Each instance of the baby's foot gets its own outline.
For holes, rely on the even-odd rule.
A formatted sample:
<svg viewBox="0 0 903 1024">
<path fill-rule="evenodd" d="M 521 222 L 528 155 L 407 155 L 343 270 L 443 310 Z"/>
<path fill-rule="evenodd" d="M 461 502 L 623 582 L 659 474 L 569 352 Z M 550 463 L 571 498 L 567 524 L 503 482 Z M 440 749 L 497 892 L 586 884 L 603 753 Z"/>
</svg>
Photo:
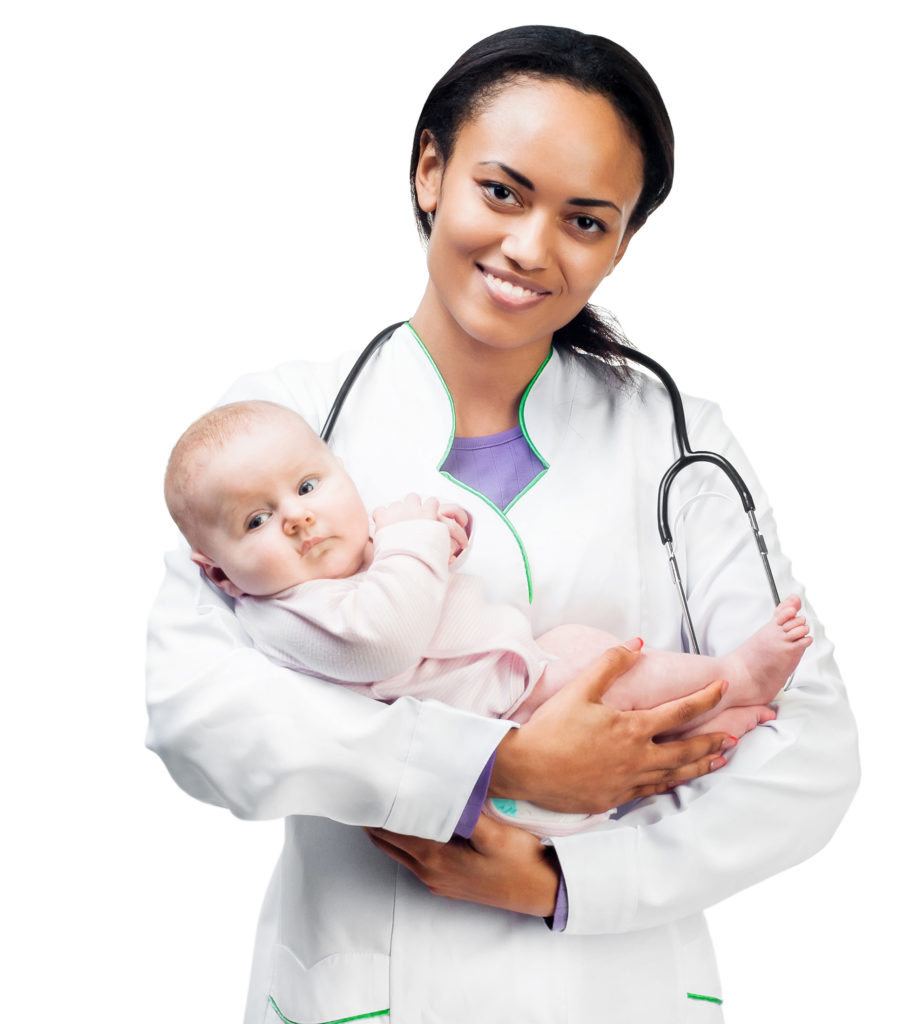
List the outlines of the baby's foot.
<svg viewBox="0 0 903 1024">
<path fill-rule="evenodd" d="M 800 615 L 801 601 L 797 596 L 792 595 L 778 605 L 771 620 L 729 656 L 730 666 L 727 678 L 729 682 L 728 700 L 733 704 L 764 704 L 774 699 L 798 665 L 806 648 L 812 643 L 805 617 Z"/>
<path fill-rule="evenodd" d="M 736 738 L 743 736 L 758 725 L 774 720 L 777 716 L 777 712 L 772 708 L 766 705 L 754 705 L 750 706 L 731 707 L 719 712 L 703 724 L 685 733 L 680 734 L 682 739 L 706 733 L 725 732 Z"/>
</svg>

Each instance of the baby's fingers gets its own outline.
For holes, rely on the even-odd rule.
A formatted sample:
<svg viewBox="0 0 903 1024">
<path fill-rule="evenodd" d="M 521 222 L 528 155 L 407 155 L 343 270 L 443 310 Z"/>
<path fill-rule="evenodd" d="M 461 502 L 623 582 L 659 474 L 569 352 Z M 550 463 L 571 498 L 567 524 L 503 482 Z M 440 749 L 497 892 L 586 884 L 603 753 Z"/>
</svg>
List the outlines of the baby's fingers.
<svg viewBox="0 0 903 1024">
<path fill-rule="evenodd" d="M 375 528 L 378 530 L 386 526 L 401 522 L 421 519 L 438 520 L 438 500 L 434 498 L 421 499 L 419 495 L 411 492 L 403 500 L 393 502 L 387 506 L 374 509 L 372 514 Z"/>
<path fill-rule="evenodd" d="M 445 523 L 449 530 L 450 540 L 450 552 L 449 565 L 462 553 L 468 542 L 468 536 L 465 530 L 457 520 L 452 518 L 447 518 L 442 516 L 441 521 Z"/>
<path fill-rule="evenodd" d="M 451 503 L 444 503 L 439 505 L 438 511 L 441 518 L 455 521 L 464 529 L 469 532 L 472 521 L 472 516 L 462 506 Z"/>
<path fill-rule="evenodd" d="M 417 495 L 409 495 L 408 500 L 414 499 L 420 508 L 422 517 L 428 519 L 439 520 L 439 503 L 437 498 L 433 497 L 429 497 L 421 501 Z"/>
</svg>

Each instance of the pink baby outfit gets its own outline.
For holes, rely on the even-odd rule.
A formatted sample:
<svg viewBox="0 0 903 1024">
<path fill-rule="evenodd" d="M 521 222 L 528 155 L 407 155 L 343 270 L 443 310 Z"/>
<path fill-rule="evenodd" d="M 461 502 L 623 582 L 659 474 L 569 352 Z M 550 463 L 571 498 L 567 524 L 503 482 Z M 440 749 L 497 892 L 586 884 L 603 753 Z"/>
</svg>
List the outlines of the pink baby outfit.
<svg viewBox="0 0 903 1024">
<path fill-rule="evenodd" d="M 534 641 L 526 617 L 512 606 L 487 603 L 480 578 L 449 570 L 449 529 L 442 522 L 415 520 L 386 526 L 375 533 L 373 562 L 368 569 L 349 578 L 308 581 L 270 597 L 243 596 L 236 601 L 236 615 L 256 646 L 273 661 L 294 670 L 325 679 L 388 703 L 405 696 L 435 700 L 485 716 L 509 718 L 526 699 L 551 659 Z M 582 830 L 610 816 L 557 813 L 523 801 L 490 798 L 482 807 L 491 817 L 526 829 L 541 837 L 566 835 Z"/>
<path fill-rule="evenodd" d="M 340 684 L 380 700 L 393 701 L 404 696 L 436 700 L 486 716 L 508 718 L 523 701 L 541 675 L 549 659 L 534 641 L 526 618 L 512 606 L 487 604 L 479 578 L 449 571 L 449 530 L 441 521 L 413 520 L 386 526 L 375 533 L 373 565 L 350 578 L 308 581 L 268 598 L 245 596 L 236 601 L 236 615 L 260 651 L 281 665 Z"/>
</svg>

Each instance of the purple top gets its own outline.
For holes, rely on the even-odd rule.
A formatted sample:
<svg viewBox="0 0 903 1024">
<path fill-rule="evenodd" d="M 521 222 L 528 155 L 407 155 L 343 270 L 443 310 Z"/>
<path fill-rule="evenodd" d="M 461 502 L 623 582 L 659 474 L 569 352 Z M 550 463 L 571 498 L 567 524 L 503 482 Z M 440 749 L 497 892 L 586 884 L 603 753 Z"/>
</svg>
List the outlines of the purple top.
<svg viewBox="0 0 903 1024">
<path fill-rule="evenodd" d="M 486 497 L 500 509 L 505 510 L 520 493 L 544 472 L 546 466 L 530 445 L 519 426 L 501 433 L 480 437 L 456 437 L 441 469 L 471 489 Z"/>
<path fill-rule="evenodd" d="M 502 433 L 480 437 L 454 439 L 442 470 L 472 490 L 486 497 L 497 507 L 503 510 L 545 471 L 546 466 L 535 452 L 518 426 Z M 494 752 L 483 770 L 465 807 L 454 833 L 463 838 L 469 838 L 475 827 L 481 808 L 487 797 L 490 778 L 495 756 Z M 568 915 L 568 900 L 565 879 L 560 875 L 554 915 L 546 920 L 553 930 L 559 931 L 565 928 Z"/>
</svg>

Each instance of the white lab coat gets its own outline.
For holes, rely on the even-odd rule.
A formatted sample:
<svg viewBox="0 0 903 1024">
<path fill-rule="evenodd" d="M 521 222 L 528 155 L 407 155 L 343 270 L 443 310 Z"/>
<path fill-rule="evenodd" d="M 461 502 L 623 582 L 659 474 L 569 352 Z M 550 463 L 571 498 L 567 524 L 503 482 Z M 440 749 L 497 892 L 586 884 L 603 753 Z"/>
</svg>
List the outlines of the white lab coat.
<svg viewBox="0 0 903 1024">
<path fill-rule="evenodd" d="M 203 580 L 184 552 L 175 553 L 150 625 L 148 741 L 186 791 L 246 818 L 285 817 L 285 847 L 264 901 L 245 1022 L 311 1024 L 391 1010 L 392 1024 L 497 1024 L 501 1021 L 628 1024 L 721 1020 L 717 970 L 702 912 L 705 907 L 812 854 L 831 837 L 858 781 L 855 729 L 827 639 L 808 608 L 814 642 L 782 700 L 779 718 L 744 738 L 725 769 L 663 797 L 645 801 L 595 831 L 555 840 L 570 900 L 567 930 L 553 934 L 542 920 L 438 897 L 373 847 L 357 824 L 439 839 L 449 838 L 482 767 L 509 724 L 407 697 L 388 707 L 341 688 L 275 667 L 250 647 L 225 599 Z M 516 603 L 530 617 L 537 634 L 561 622 L 583 622 L 673 650 L 682 646 L 680 612 L 654 522 L 658 480 L 674 456 L 671 409 L 660 386 L 650 383 L 625 391 L 595 377 L 571 356 L 553 353 L 522 405 L 525 430 L 550 468 L 516 503 L 506 518 L 438 473 L 453 432 L 452 404 L 438 372 L 410 330 L 403 326 L 371 362 L 352 392 L 332 440 L 370 507 L 414 491 L 467 505 L 476 521 L 467 570 L 486 579 L 490 599 Z M 745 518 L 732 491 L 709 467 L 680 478 L 670 505 L 701 648 L 716 655 L 728 651 L 771 614 L 770 596 Z M 298 408 L 315 426 L 321 423 L 347 366 L 293 364 L 239 381 L 226 399 L 267 398 Z M 714 405 L 688 400 L 689 431 L 694 447 L 724 452 L 754 491 L 780 592 L 802 592 L 778 546 L 772 514 L 748 464 Z"/>
</svg>

